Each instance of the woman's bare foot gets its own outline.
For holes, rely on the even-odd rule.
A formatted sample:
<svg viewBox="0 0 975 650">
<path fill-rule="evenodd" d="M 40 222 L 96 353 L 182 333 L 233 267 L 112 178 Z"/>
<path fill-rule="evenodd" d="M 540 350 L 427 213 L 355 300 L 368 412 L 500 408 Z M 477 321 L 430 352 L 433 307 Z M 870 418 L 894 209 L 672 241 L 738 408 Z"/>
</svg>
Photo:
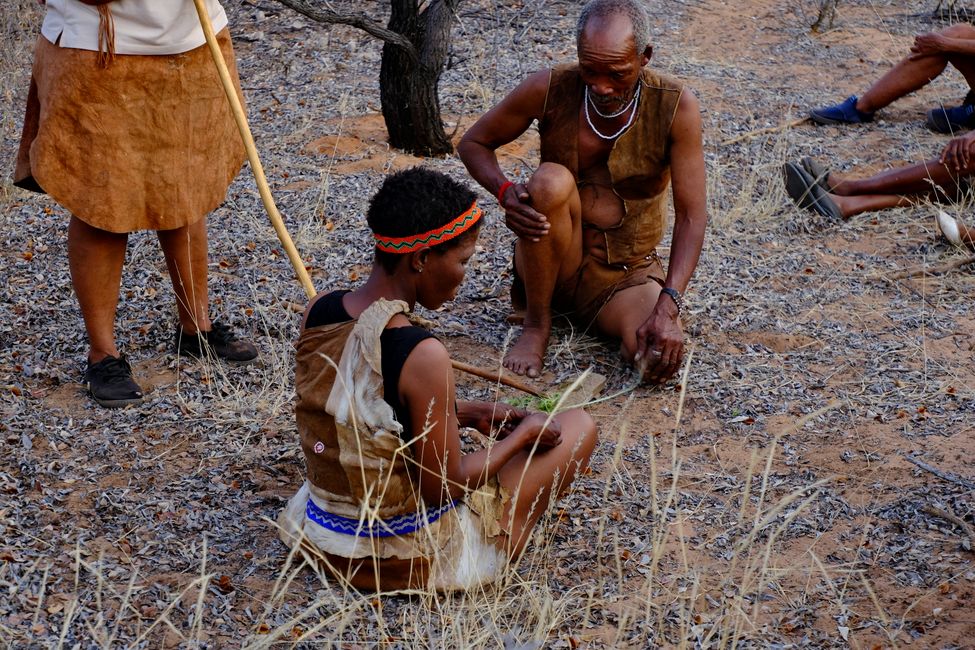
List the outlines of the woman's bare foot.
<svg viewBox="0 0 975 650">
<path fill-rule="evenodd" d="M 550 327 L 533 327 L 525 326 L 521 334 L 504 357 L 503 365 L 514 373 L 534 378 L 538 377 L 542 368 L 544 355 L 546 350 Z"/>
</svg>

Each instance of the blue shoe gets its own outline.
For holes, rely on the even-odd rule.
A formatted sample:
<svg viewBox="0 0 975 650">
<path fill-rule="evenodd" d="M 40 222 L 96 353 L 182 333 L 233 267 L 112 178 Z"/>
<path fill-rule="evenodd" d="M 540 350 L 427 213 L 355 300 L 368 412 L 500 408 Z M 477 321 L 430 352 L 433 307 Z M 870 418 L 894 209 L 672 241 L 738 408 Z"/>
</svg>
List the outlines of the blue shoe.
<svg viewBox="0 0 975 650">
<path fill-rule="evenodd" d="M 853 95 L 840 104 L 821 108 L 810 111 L 809 117 L 815 122 L 823 125 L 846 124 L 872 122 L 874 118 L 874 113 L 868 113 L 860 111 L 855 107 L 859 97 Z"/>
<path fill-rule="evenodd" d="M 929 129 L 938 133 L 951 134 L 957 131 L 972 128 L 975 124 L 975 105 L 968 104 L 951 108 L 941 107 L 927 111 L 926 123 Z"/>
</svg>

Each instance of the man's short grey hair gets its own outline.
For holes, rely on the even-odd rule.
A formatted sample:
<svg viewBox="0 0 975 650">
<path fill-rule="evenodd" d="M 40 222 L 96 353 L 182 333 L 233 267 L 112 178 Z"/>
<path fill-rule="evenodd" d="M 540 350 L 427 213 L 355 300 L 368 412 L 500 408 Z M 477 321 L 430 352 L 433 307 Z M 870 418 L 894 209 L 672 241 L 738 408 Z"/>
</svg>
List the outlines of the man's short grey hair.
<svg viewBox="0 0 975 650">
<path fill-rule="evenodd" d="M 577 24 L 577 42 L 581 37 L 584 30 L 589 21 L 594 18 L 605 18 L 618 15 L 626 16 L 632 24 L 633 34 L 637 51 L 641 52 L 649 45 L 651 40 L 649 16 L 643 3 L 639 0 L 591 0 L 582 9 Z"/>
</svg>

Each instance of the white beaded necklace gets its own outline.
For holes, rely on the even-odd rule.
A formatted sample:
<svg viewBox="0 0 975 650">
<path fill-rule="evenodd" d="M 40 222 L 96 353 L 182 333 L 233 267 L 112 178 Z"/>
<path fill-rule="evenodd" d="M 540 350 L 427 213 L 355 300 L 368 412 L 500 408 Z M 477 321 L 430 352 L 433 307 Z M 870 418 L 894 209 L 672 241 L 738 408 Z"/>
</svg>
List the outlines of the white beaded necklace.
<svg viewBox="0 0 975 650">
<path fill-rule="evenodd" d="M 586 95 L 586 100 L 591 104 L 592 108 L 596 113 L 599 116 L 606 119 L 612 119 L 620 116 L 629 111 L 635 102 L 637 102 L 640 94 L 640 85 L 638 82 L 634 95 L 628 103 L 615 113 L 605 114 L 600 111 L 598 106 L 591 98 L 588 91 L 588 86 L 585 87 Z"/>
<path fill-rule="evenodd" d="M 615 133 L 611 135 L 607 135 L 599 131 L 592 122 L 589 111 L 589 106 L 591 102 L 589 94 L 588 85 L 585 85 L 585 91 L 584 112 L 587 123 L 596 135 L 605 140 L 613 140 L 619 136 L 631 126 L 636 116 L 640 94 L 640 88 L 639 84 L 633 98 L 625 107 L 615 114 L 605 115 L 599 112 L 595 105 L 593 107 L 600 116 L 606 118 L 612 118 L 621 116 L 628 110 L 632 109 L 630 116 L 625 124 Z"/>
</svg>

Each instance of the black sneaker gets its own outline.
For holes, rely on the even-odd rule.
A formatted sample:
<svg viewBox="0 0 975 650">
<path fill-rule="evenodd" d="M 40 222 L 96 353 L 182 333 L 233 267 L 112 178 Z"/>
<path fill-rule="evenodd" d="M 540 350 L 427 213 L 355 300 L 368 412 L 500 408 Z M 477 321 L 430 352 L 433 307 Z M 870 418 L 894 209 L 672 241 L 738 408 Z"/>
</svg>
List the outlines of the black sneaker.
<svg viewBox="0 0 975 650">
<path fill-rule="evenodd" d="M 237 337 L 227 325 L 214 321 L 210 331 L 190 334 L 185 332 L 180 324 L 177 327 L 174 344 L 176 355 L 183 354 L 197 358 L 203 358 L 209 356 L 214 356 L 230 363 L 242 365 L 253 362 L 258 357 L 258 352 L 253 343 L 248 340 Z"/>
<path fill-rule="evenodd" d="M 137 404 L 143 402 L 143 393 L 141 387 L 134 381 L 131 368 L 123 354 L 118 357 L 108 356 L 94 364 L 88 363 L 85 376 L 89 391 L 95 401 L 100 405 L 107 408 L 115 408 L 133 404 Z"/>
<path fill-rule="evenodd" d="M 958 131 L 972 128 L 975 124 L 975 105 L 968 104 L 954 107 L 941 107 L 927 111 L 926 120 L 928 128 L 938 133 L 947 134 L 952 134 Z"/>
</svg>

